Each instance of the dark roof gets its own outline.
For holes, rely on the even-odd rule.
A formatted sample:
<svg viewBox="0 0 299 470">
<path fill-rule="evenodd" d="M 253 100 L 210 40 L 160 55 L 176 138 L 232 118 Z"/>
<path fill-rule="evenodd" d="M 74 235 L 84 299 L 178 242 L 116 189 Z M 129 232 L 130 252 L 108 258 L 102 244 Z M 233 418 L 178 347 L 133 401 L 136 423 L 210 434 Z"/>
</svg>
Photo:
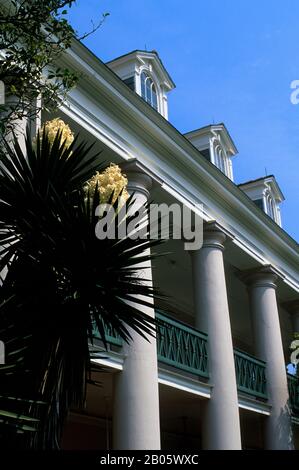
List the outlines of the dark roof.
<svg viewBox="0 0 299 470">
<path fill-rule="evenodd" d="M 273 178 L 273 181 L 272 179 L 275 188 L 281 199 L 281 201 L 285 200 L 285 197 L 282 192 L 280 188 L 274 175 L 272 174 L 270 175 L 269 175 L 252 180 L 250 180 L 244 183 L 238 184 L 238 187 L 242 190 L 244 186 L 257 182 L 266 180 L 269 178 Z"/>
<path fill-rule="evenodd" d="M 256 182 L 264 180 L 268 178 L 274 178 L 275 180 L 275 177 L 272 173 L 271 175 L 263 176 L 265 177 L 260 177 L 256 179 L 250 180 L 243 183 L 238 184 L 237 186 L 240 186 L 238 187 L 245 185 Z"/>
</svg>

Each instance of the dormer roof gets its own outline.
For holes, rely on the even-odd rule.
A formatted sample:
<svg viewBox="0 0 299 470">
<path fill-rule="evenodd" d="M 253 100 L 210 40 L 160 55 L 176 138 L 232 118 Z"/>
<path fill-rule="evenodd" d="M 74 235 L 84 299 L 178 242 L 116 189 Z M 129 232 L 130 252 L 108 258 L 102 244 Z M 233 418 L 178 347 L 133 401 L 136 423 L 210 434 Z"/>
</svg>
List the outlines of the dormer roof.
<svg viewBox="0 0 299 470">
<path fill-rule="evenodd" d="M 202 137 L 202 136 L 210 133 L 211 135 L 216 133 L 220 134 L 225 144 L 228 151 L 230 152 L 231 156 L 235 156 L 238 152 L 238 150 L 233 141 L 231 136 L 224 123 L 220 123 L 216 124 L 211 124 L 188 132 L 183 135 L 192 142 L 194 139 L 194 141 L 198 138 Z"/>
<path fill-rule="evenodd" d="M 270 175 L 268 176 L 262 177 L 242 183 L 238 185 L 240 189 L 244 190 L 246 193 L 246 190 L 256 188 L 263 187 L 269 187 L 275 199 L 279 202 L 281 202 L 285 200 L 285 198 L 278 184 L 274 175 Z"/>
<path fill-rule="evenodd" d="M 164 66 L 156 50 L 149 51 L 141 50 L 135 50 L 128 53 L 118 57 L 106 63 L 107 66 L 116 72 L 118 67 L 126 63 L 131 62 L 139 62 L 141 66 L 144 62 L 151 63 L 154 70 L 160 81 L 165 87 L 169 91 L 175 88 L 175 84 Z"/>
</svg>

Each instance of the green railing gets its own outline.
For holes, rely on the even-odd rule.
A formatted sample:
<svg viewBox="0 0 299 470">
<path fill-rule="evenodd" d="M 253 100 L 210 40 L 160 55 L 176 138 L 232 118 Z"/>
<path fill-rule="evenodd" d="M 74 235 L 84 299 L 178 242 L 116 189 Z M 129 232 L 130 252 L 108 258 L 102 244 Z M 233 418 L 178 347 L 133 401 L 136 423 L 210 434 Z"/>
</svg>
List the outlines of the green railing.
<svg viewBox="0 0 299 470">
<path fill-rule="evenodd" d="M 266 385 L 266 380 L 265 371 L 266 363 L 251 356 L 246 353 L 240 351 L 235 349 L 234 351 L 235 365 L 237 384 L 238 390 L 254 396 L 260 398 L 267 398 Z"/>
<path fill-rule="evenodd" d="M 157 347 L 158 361 L 196 375 L 204 377 L 208 377 L 207 338 L 206 335 L 193 328 L 188 326 L 181 322 L 172 319 L 156 311 L 156 317 L 159 321 L 157 336 Z"/>
<path fill-rule="evenodd" d="M 294 414 L 299 414 L 299 377 L 288 374 L 287 375 L 289 391 L 290 403 L 292 410 Z"/>
<path fill-rule="evenodd" d="M 122 341 L 121 337 L 117 334 L 112 326 L 108 325 L 103 322 L 103 326 L 105 334 L 105 338 L 107 343 L 113 345 L 120 346 L 122 345 Z M 93 336 L 97 339 L 101 339 L 101 336 L 96 326 L 94 326 L 93 332 Z"/>
<path fill-rule="evenodd" d="M 170 318 L 157 311 L 155 316 L 159 321 L 157 332 L 157 347 L 158 361 L 189 373 L 202 377 L 208 378 L 208 368 L 207 335 L 179 321 Z M 267 399 L 265 369 L 266 363 L 257 359 L 244 352 L 235 349 L 234 353 L 237 383 L 238 391 L 246 393 L 257 398 Z M 295 377 L 288 376 L 290 391 L 290 395 L 293 408 L 299 412 L 299 387 Z M 105 335 L 107 343 L 117 346 L 122 346 L 122 341 L 113 328 L 104 324 Z M 99 333 L 95 330 L 95 337 L 100 338 Z"/>
<path fill-rule="evenodd" d="M 158 361 L 184 371 L 203 377 L 209 377 L 208 368 L 207 335 L 181 322 L 172 319 L 156 311 L 156 317 L 159 321 L 157 332 L 157 347 Z M 266 380 L 265 371 L 266 363 L 235 348 L 234 353 L 237 384 L 239 392 L 244 392 L 255 397 L 267 399 Z M 299 414 L 299 378 L 288 374 L 288 381 L 290 400 L 292 409 L 295 414 Z M 107 343 L 118 347 L 122 346 L 122 340 L 112 327 L 103 323 Z M 94 327 L 94 338 L 101 339 L 98 330 Z"/>
</svg>

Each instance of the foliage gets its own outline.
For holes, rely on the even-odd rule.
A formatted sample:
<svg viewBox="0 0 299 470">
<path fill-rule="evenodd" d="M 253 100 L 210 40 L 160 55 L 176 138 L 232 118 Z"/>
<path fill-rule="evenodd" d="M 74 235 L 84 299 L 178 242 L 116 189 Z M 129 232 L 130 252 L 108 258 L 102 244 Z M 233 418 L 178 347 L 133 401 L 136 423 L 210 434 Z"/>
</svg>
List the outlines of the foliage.
<svg viewBox="0 0 299 470">
<path fill-rule="evenodd" d="M 92 30 L 80 37 L 70 24 L 67 18 L 68 9 L 74 4 L 76 0 L 0 0 L 0 79 L 4 82 L 6 89 L 6 102 L 1 106 L 2 114 L 0 131 L 11 131 L 15 125 L 16 120 L 29 116 L 34 117 L 41 108 L 52 110 L 64 101 L 68 92 L 77 83 L 79 76 L 67 68 L 55 66 L 55 62 L 65 49 L 69 48 L 74 37 L 78 39 L 83 39 L 99 28 L 107 15 L 106 12 L 97 25 L 93 26 Z M 42 104 L 38 103 L 42 97 Z"/>
<path fill-rule="evenodd" d="M 104 341 L 103 324 L 110 326 L 126 341 L 131 340 L 128 326 L 142 335 L 153 334 L 154 321 L 141 311 L 141 306 L 151 305 L 151 298 L 157 294 L 151 286 L 140 281 L 139 272 L 143 264 L 153 257 L 146 250 L 156 244 L 159 240 L 137 239 L 99 240 L 95 235 L 95 226 L 98 220 L 94 213 L 99 201 L 99 191 L 94 191 L 87 196 L 83 186 L 99 167 L 99 155 L 89 156 L 92 148 L 83 143 L 79 143 L 77 138 L 69 145 L 61 140 L 62 133 L 58 132 L 53 142 L 46 129 L 38 135 L 34 146 L 27 131 L 26 152 L 24 155 L 16 139 L 13 148 L 4 142 L 6 151 L 0 164 L 0 245 L 4 247 L 0 253 L 0 273 L 8 267 L 1 286 L 0 322 L 4 339 L 9 345 L 9 363 L 14 369 L 8 377 L 5 367 L 0 366 L 1 396 L 0 427 L 2 431 L 2 443 L 9 437 L 5 444 L 13 442 L 7 431 L 8 427 L 16 440 L 15 430 L 23 431 L 29 428 L 36 428 L 37 432 L 30 431 L 16 444 L 34 448 L 58 448 L 64 419 L 70 407 L 84 407 L 86 385 L 90 372 L 90 354 L 88 345 L 92 338 L 92 330 L 95 323 Z M 131 196 L 127 202 L 128 210 L 116 213 L 117 226 L 133 220 L 134 214 L 130 214 L 133 201 Z M 134 300 L 135 306 L 128 302 Z M 26 422 L 28 428 L 22 428 Z"/>
</svg>

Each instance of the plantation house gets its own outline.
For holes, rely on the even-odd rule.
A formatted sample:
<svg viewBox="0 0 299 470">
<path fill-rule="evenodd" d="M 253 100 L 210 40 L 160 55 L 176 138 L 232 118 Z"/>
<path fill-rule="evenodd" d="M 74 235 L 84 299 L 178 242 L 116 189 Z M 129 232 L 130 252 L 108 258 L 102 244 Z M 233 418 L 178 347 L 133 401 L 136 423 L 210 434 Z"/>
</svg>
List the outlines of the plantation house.
<svg viewBox="0 0 299 470">
<path fill-rule="evenodd" d="M 168 122 L 168 95 L 175 86 L 156 51 L 134 51 L 105 64 L 80 43 L 75 41 L 63 58 L 63 64 L 83 75 L 78 86 L 71 92 L 68 101 L 55 116 L 43 112 L 41 122 L 60 116 L 83 139 L 96 142 L 96 148 L 103 151 L 103 160 L 119 163 L 129 179 L 128 191 L 135 191 L 138 205 L 149 199 L 156 203 L 177 204 L 193 209 L 204 221 L 203 248 L 190 252 L 184 250 L 184 240 L 171 240 L 156 250 L 172 253 L 155 260 L 155 267 L 145 266 L 146 276 L 168 296 L 165 300 L 157 300 L 146 312 L 161 319 L 157 341 L 152 339 L 148 342 L 136 335 L 130 345 L 123 344 L 113 331 L 107 330 L 108 351 L 104 350 L 96 355 L 94 378 L 101 381 L 102 387 L 89 387 L 86 410 L 73 410 L 68 419 L 62 445 L 64 449 L 195 449 L 292 449 L 299 446 L 299 387 L 297 377 L 286 374 L 286 366 L 289 362 L 289 347 L 294 331 L 299 331 L 299 246 L 282 228 L 280 205 L 284 198 L 274 175 L 236 185 L 234 181 L 233 162 L 238 151 L 224 123 L 208 125 L 183 135 Z M 99 338 L 94 345 L 101 347 Z"/>
</svg>

